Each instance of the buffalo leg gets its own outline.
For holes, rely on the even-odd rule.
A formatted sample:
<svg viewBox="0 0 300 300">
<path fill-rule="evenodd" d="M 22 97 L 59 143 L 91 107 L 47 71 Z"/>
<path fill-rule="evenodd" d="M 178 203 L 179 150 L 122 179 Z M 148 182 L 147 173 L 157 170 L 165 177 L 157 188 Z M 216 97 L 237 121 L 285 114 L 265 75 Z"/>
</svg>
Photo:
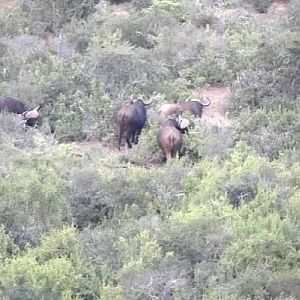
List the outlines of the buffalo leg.
<svg viewBox="0 0 300 300">
<path fill-rule="evenodd" d="M 137 130 L 134 136 L 134 144 L 138 144 L 139 137 L 141 133 L 142 129 L 138 130 Z"/>
<path fill-rule="evenodd" d="M 119 151 L 120 150 L 122 141 L 122 137 L 123 133 L 121 129 L 119 132 L 118 147 Z"/>
<path fill-rule="evenodd" d="M 168 159 L 168 154 L 163 151 L 164 157 L 163 155 L 162 162 L 162 163 L 166 163 Z"/>
<path fill-rule="evenodd" d="M 132 145 L 130 141 L 130 138 L 127 138 L 126 141 L 129 149 L 133 148 L 132 147 Z"/>
<path fill-rule="evenodd" d="M 136 144 L 136 132 L 133 132 L 131 136 L 131 143 Z"/>
<path fill-rule="evenodd" d="M 122 137 L 120 133 L 118 143 L 118 148 L 120 151 L 121 145 Z"/>
<path fill-rule="evenodd" d="M 177 150 L 175 149 L 176 150 L 172 149 L 171 154 L 171 158 L 175 158 L 177 154 Z"/>
<path fill-rule="evenodd" d="M 132 147 L 131 140 L 133 137 L 131 136 L 133 136 L 131 132 L 128 132 L 126 136 L 126 141 L 129 149 L 133 148 Z"/>
<path fill-rule="evenodd" d="M 183 157 L 186 153 L 186 147 L 181 147 L 183 148 L 179 149 L 178 153 L 179 159 Z"/>
</svg>

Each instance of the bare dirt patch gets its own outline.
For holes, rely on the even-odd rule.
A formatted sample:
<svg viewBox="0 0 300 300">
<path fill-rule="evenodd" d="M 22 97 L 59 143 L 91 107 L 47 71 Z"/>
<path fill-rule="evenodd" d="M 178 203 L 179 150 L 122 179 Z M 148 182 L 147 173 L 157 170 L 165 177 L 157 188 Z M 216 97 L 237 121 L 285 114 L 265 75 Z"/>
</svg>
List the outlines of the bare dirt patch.
<svg viewBox="0 0 300 300">
<path fill-rule="evenodd" d="M 268 9 L 267 14 L 272 16 L 273 15 L 283 15 L 287 14 L 287 5 L 286 1 L 282 0 L 275 0 L 270 6 Z"/>
<path fill-rule="evenodd" d="M 15 6 L 16 0 L 0 0 L 0 9 L 3 8 L 8 7 L 12 7 L 14 4 Z"/>
<path fill-rule="evenodd" d="M 118 148 L 110 144 L 104 143 L 98 140 L 93 140 L 89 141 L 85 141 L 77 142 L 72 143 L 74 149 L 81 151 L 87 152 L 99 149 L 101 148 L 101 152 L 103 152 L 108 155 L 116 154 L 120 154 L 121 151 L 118 150 Z"/>
<path fill-rule="evenodd" d="M 265 18 L 269 19 L 270 17 L 277 16 L 286 16 L 287 14 L 287 0 L 274 0 L 269 7 L 266 13 L 261 13 L 254 9 L 256 8 L 250 6 L 243 8 L 220 8 L 216 10 L 216 16 L 219 18 L 228 18 L 232 16 L 234 16 L 238 17 L 242 15 L 247 16 L 251 16 L 261 18 Z"/>
<path fill-rule="evenodd" d="M 256 11 L 250 14 L 252 15 L 252 16 L 264 19 L 270 19 L 273 17 L 282 17 L 287 16 L 288 13 L 287 8 L 287 2 L 284 0 L 276 0 L 272 2 L 268 9 L 266 13 L 260 13 Z"/>
<path fill-rule="evenodd" d="M 130 3 L 122 3 L 118 4 L 112 5 L 112 8 L 114 12 L 117 16 L 122 18 L 126 18 L 130 16 L 130 10 L 131 8 Z"/>
<path fill-rule="evenodd" d="M 211 103 L 208 107 L 204 107 L 203 110 L 202 119 L 205 123 L 222 127 L 226 127 L 231 125 L 231 121 L 228 117 L 228 113 L 226 110 L 226 105 L 228 104 L 230 97 L 230 91 L 228 87 L 213 87 L 206 89 L 199 89 L 195 91 L 195 97 L 207 97 L 211 99 Z"/>
<path fill-rule="evenodd" d="M 95 160 L 100 159 L 105 159 L 106 161 L 105 165 L 110 168 L 119 169 L 129 168 L 129 166 L 135 166 L 147 169 L 147 170 L 156 169 L 162 166 L 163 164 L 160 159 L 156 159 L 142 162 L 137 162 L 132 159 L 127 157 L 127 155 L 131 150 L 126 147 L 128 146 L 123 146 L 120 150 L 115 146 L 111 144 L 104 143 L 98 140 L 92 140 L 90 141 L 73 142 L 71 145 L 74 152 L 74 154 L 80 156 Z"/>
</svg>

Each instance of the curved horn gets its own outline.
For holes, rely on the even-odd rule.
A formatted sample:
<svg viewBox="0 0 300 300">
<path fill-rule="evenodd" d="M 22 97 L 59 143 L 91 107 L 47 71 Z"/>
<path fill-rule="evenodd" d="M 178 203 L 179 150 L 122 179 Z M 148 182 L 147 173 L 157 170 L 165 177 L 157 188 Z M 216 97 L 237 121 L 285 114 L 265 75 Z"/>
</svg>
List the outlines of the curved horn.
<svg viewBox="0 0 300 300">
<path fill-rule="evenodd" d="M 209 106 L 211 103 L 211 99 L 210 98 L 206 96 L 207 97 L 202 97 L 205 98 L 207 101 L 207 103 L 203 103 L 201 99 L 199 99 L 199 103 L 200 102 L 202 106 Z"/>
<path fill-rule="evenodd" d="M 139 99 L 143 102 L 143 104 L 146 106 L 150 105 L 153 101 L 153 99 L 151 99 L 147 102 L 146 103 L 143 99 Z"/>
</svg>

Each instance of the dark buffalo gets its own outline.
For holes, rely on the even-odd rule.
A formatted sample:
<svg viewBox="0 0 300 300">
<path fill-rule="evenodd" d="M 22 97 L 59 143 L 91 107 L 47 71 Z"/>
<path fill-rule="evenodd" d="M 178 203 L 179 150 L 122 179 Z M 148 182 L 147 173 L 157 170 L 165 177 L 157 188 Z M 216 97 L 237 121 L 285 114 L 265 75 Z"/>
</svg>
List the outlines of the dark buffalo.
<svg viewBox="0 0 300 300">
<path fill-rule="evenodd" d="M 24 113 L 26 110 L 26 108 L 24 104 L 20 101 L 12 97 L 6 97 L 2 96 L 4 97 L 0 97 L 0 111 L 6 111 L 11 113 L 20 114 Z"/>
<path fill-rule="evenodd" d="M 122 107 L 119 111 L 117 115 L 117 123 L 119 138 L 119 150 L 121 146 L 122 137 L 124 137 L 127 143 L 128 148 L 132 148 L 131 143 L 138 144 L 138 138 L 146 122 L 147 117 L 146 108 L 152 101 L 145 103 L 142 99 L 138 99 L 133 102 L 132 101 L 130 105 Z"/>
<path fill-rule="evenodd" d="M 179 159 L 182 155 L 182 151 L 183 139 L 182 134 L 186 132 L 189 125 L 189 121 L 180 117 L 177 117 L 172 119 L 168 119 L 164 125 L 160 128 L 157 134 L 157 141 L 159 146 L 162 150 L 164 155 L 164 161 L 171 157 L 172 158 L 176 157 L 178 153 Z"/>
<path fill-rule="evenodd" d="M 188 100 L 176 103 L 162 105 L 159 110 L 159 113 L 167 117 L 173 114 L 177 114 L 178 113 L 187 111 L 191 113 L 196 116 L 200 117 L 202 116 L 202 112 L 203 106 L 209 106 L 211 102 L 208 98 L 206 103 L 204 103 L 199 99 L 188 99 Z"/>
</svg>

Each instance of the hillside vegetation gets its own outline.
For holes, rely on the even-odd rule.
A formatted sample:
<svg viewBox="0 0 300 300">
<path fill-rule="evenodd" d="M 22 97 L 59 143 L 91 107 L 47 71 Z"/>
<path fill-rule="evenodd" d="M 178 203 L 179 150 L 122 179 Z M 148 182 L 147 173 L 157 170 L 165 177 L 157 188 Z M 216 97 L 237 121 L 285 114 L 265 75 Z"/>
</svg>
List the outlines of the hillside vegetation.
<svg viewBox="0 0 300 300">
<path fill-rule="evenodd" d="M 42 117 L 38 129 L 28 128 L 25 132 L 19 117 L 3 112 L 0 116 L 0 296 L 5 299 L 37 300 L 41 299 L 162 300 L 223 300 L 300 299 L 300 45 L 300 2 L 296 0 L 273 2 L 269 0 L 134 0 L 130 1 L 78 0 L 22 0 L 0 5 L 0 94 L 19 98 L 30 108 L 47 103 L 41 111 Z M 181 160 L 173 159 L 162 165 L 162 155 L 156 140 L 157 130 L 164 121 L 157 113 L 159 106 L 203 94 L 211 95 L 212 106 L 204 109 L 204 116 L 199 120 L 187 114 L 193 125 L 188 135 L 184 136 L 186 154 Z M 154 100 L 148 110 L 148 122 L 137 145 L 130 149 L 117 150 L 115 115 L 118 108 L 141 96 Z"/>
</svg>

